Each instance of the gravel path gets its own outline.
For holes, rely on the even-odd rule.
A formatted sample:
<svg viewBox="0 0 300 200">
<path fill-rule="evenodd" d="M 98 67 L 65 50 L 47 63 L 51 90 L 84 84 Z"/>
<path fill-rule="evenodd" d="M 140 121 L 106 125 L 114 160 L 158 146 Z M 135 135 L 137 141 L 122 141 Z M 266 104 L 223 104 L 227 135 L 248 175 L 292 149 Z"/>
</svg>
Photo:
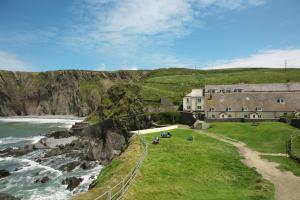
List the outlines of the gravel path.
<svg viewBox="0 0 300 200">
<path fill-rule="evenodd" d="M 255 167 L 258 173 L 259 173 L 266 179 L 273 183 L 275 187 L 275 200 L 300 200 L 300 177 L 295 176 L 294 174 L 288 171 L 282 171 L 277 168 L 279 164 L 274 162 L 269 161 L 261 158 L 260 155 L 284 156 L 288 156 L 285 154 L 271 154 L 261 153 L 253 150 L 249 148 L 243 143 L 236 140 L 231 139 L 210 133 L 200 131 L 200 133 L 204 134 L 208 136 L 233 145 L 239 150 L 239 152 L 244 158 L 242 161 L 244 164 L 250 167 Z"/>
</svg>

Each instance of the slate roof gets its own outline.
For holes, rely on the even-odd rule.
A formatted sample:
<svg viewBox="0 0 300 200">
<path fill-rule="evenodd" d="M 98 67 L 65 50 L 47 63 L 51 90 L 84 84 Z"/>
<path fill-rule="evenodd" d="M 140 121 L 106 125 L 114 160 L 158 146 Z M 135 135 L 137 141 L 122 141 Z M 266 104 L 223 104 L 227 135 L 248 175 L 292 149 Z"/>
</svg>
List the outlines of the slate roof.
<svg viewBox="0 0 300 200">
<path fill-rule="evenodd" d="M 244 92 L 240 93 L 222 93 L 206 94 L 205 99 L 205 110 L 208 111 L 212 106 L 215 111 L 226 111 L 226 108 L 230 107 L 234 111 L 242 111 L 242 107 L 247 107 L 249 111 L 256 111 L 256 107 L 262 107 L 262 111 L 295 111 L 300 110 L 300 92 Z M 282 104 L 277 102 L 278 98 L 284 98 L 284 103 Z"/>
<path fill-rule="evenodd" d="M 223 89 L 226 90 L 231 90 L 233 93 L 234 89 L 241 89 L 245 92 L 260 92 L 264 91 L 267 92 L 267 91 L 271 92 L 290 91 L 300 91 L 300 83 L 272 83 L 270 84 L 243 84 L 223 85 L 206 85 L 205 87 L 205 91 L 208 92 L 208 90 L 213 89 L 217 89 L 217 91 L 219 91 Z"/>
</svg>

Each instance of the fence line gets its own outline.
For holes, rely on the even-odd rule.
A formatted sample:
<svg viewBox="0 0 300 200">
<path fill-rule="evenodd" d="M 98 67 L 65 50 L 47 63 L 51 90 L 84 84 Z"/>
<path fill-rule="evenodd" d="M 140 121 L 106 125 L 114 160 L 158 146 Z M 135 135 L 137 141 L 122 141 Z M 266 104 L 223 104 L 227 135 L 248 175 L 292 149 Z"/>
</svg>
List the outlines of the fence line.
<svg viewBox="0 0 300 200">
<path fill-rule="evenodd" d="M 292 158 L 300 162 L 300 155 L 296 153 L 295 154 L 295 150 L 294 141 L 295 139 L 300 137 L 300 134 L 295 134 L 297 135 L 292 135 L 289 140 L 288 145 L 288 152 L 291 158 Z M 298 152 L 300 151 L 299 149 Z"/>
<path fill-rule="evenodd" d="M 120 180 L 120 182 L 115 185 L 111 188 L 110 188 L 102 194 L 96 198 L 94 199 L 97 200 L 101 200 L 103 199 L 108 200 L 112 200 L 116 199 L 117 200 L 121 199 L 127 190 L 128 190 L 129 186 L 136 176 L 138 171 L 142 164 L 148 152 L 148 144 L 145 140 L 143 136 L 139 133 L 137 134 L 144 148 L 143 147 L 143 151 L 140 157 L 133 168 L 125 177 Z"/>
</svg>

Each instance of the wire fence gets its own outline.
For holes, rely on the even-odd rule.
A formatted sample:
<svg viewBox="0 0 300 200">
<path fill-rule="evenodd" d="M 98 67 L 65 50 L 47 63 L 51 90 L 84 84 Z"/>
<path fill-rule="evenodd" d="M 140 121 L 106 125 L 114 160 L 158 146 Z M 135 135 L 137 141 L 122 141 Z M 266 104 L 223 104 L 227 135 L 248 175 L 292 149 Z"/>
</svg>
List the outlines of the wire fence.
<svg viewBox="0 0 300 200">
<path fill-rule="evenodd" d="M 300 134 L 296 134 L 298 135 L 292 135 L 289 140 L 288 145 L 288 153 L 290 156 L 292 158 L 298 161 L 299 163 L 300 161 Z"/>
<path fill-rule="evenodd" d="M 138 133 L 139 134 L 137 134 L 143 146 L 143 151 L 136 164 L 133 169 L 114 186 L 110 188 L 105 192 L 96 198 L 94 199 L 97 200 L 117 200 L 121 199 L 127 190 L 128 190 L 129 186 L 136 176 L 138 171 L 142 164 L 148 152 L 148 144 L 142 135 Z"/>
</svg>

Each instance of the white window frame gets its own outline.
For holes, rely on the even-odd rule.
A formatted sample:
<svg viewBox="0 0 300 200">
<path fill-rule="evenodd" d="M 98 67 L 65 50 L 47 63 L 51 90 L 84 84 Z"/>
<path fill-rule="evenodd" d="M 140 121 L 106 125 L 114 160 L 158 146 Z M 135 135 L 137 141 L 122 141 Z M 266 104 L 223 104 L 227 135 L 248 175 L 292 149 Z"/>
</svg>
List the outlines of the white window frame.
<svg viewBox="0 0 300 200">
<path fill-rule="evenodd" d="M 256 111 L 260 111 L 259 112 L 263 111 L 262 108 L 263 107 L 256 107 Z"/>
<path fill-rule="evenodd" d="M 285 102 L 284 98 L 278 98 L 277 101 L 277 103 L 282 104 L 286 103 Z"/>
<path fill-rule="evenodd" d="M 231 107 L 227 107 L 226 110 L 228 112 L 232 111 L 232 108 Z"/>
<path fill-rule="evenodd" d="M 248 107 L 242 107 L 241 111 L 242 109 L 242 112 L 244 112 L 248 111 Z"/>
</svg>

